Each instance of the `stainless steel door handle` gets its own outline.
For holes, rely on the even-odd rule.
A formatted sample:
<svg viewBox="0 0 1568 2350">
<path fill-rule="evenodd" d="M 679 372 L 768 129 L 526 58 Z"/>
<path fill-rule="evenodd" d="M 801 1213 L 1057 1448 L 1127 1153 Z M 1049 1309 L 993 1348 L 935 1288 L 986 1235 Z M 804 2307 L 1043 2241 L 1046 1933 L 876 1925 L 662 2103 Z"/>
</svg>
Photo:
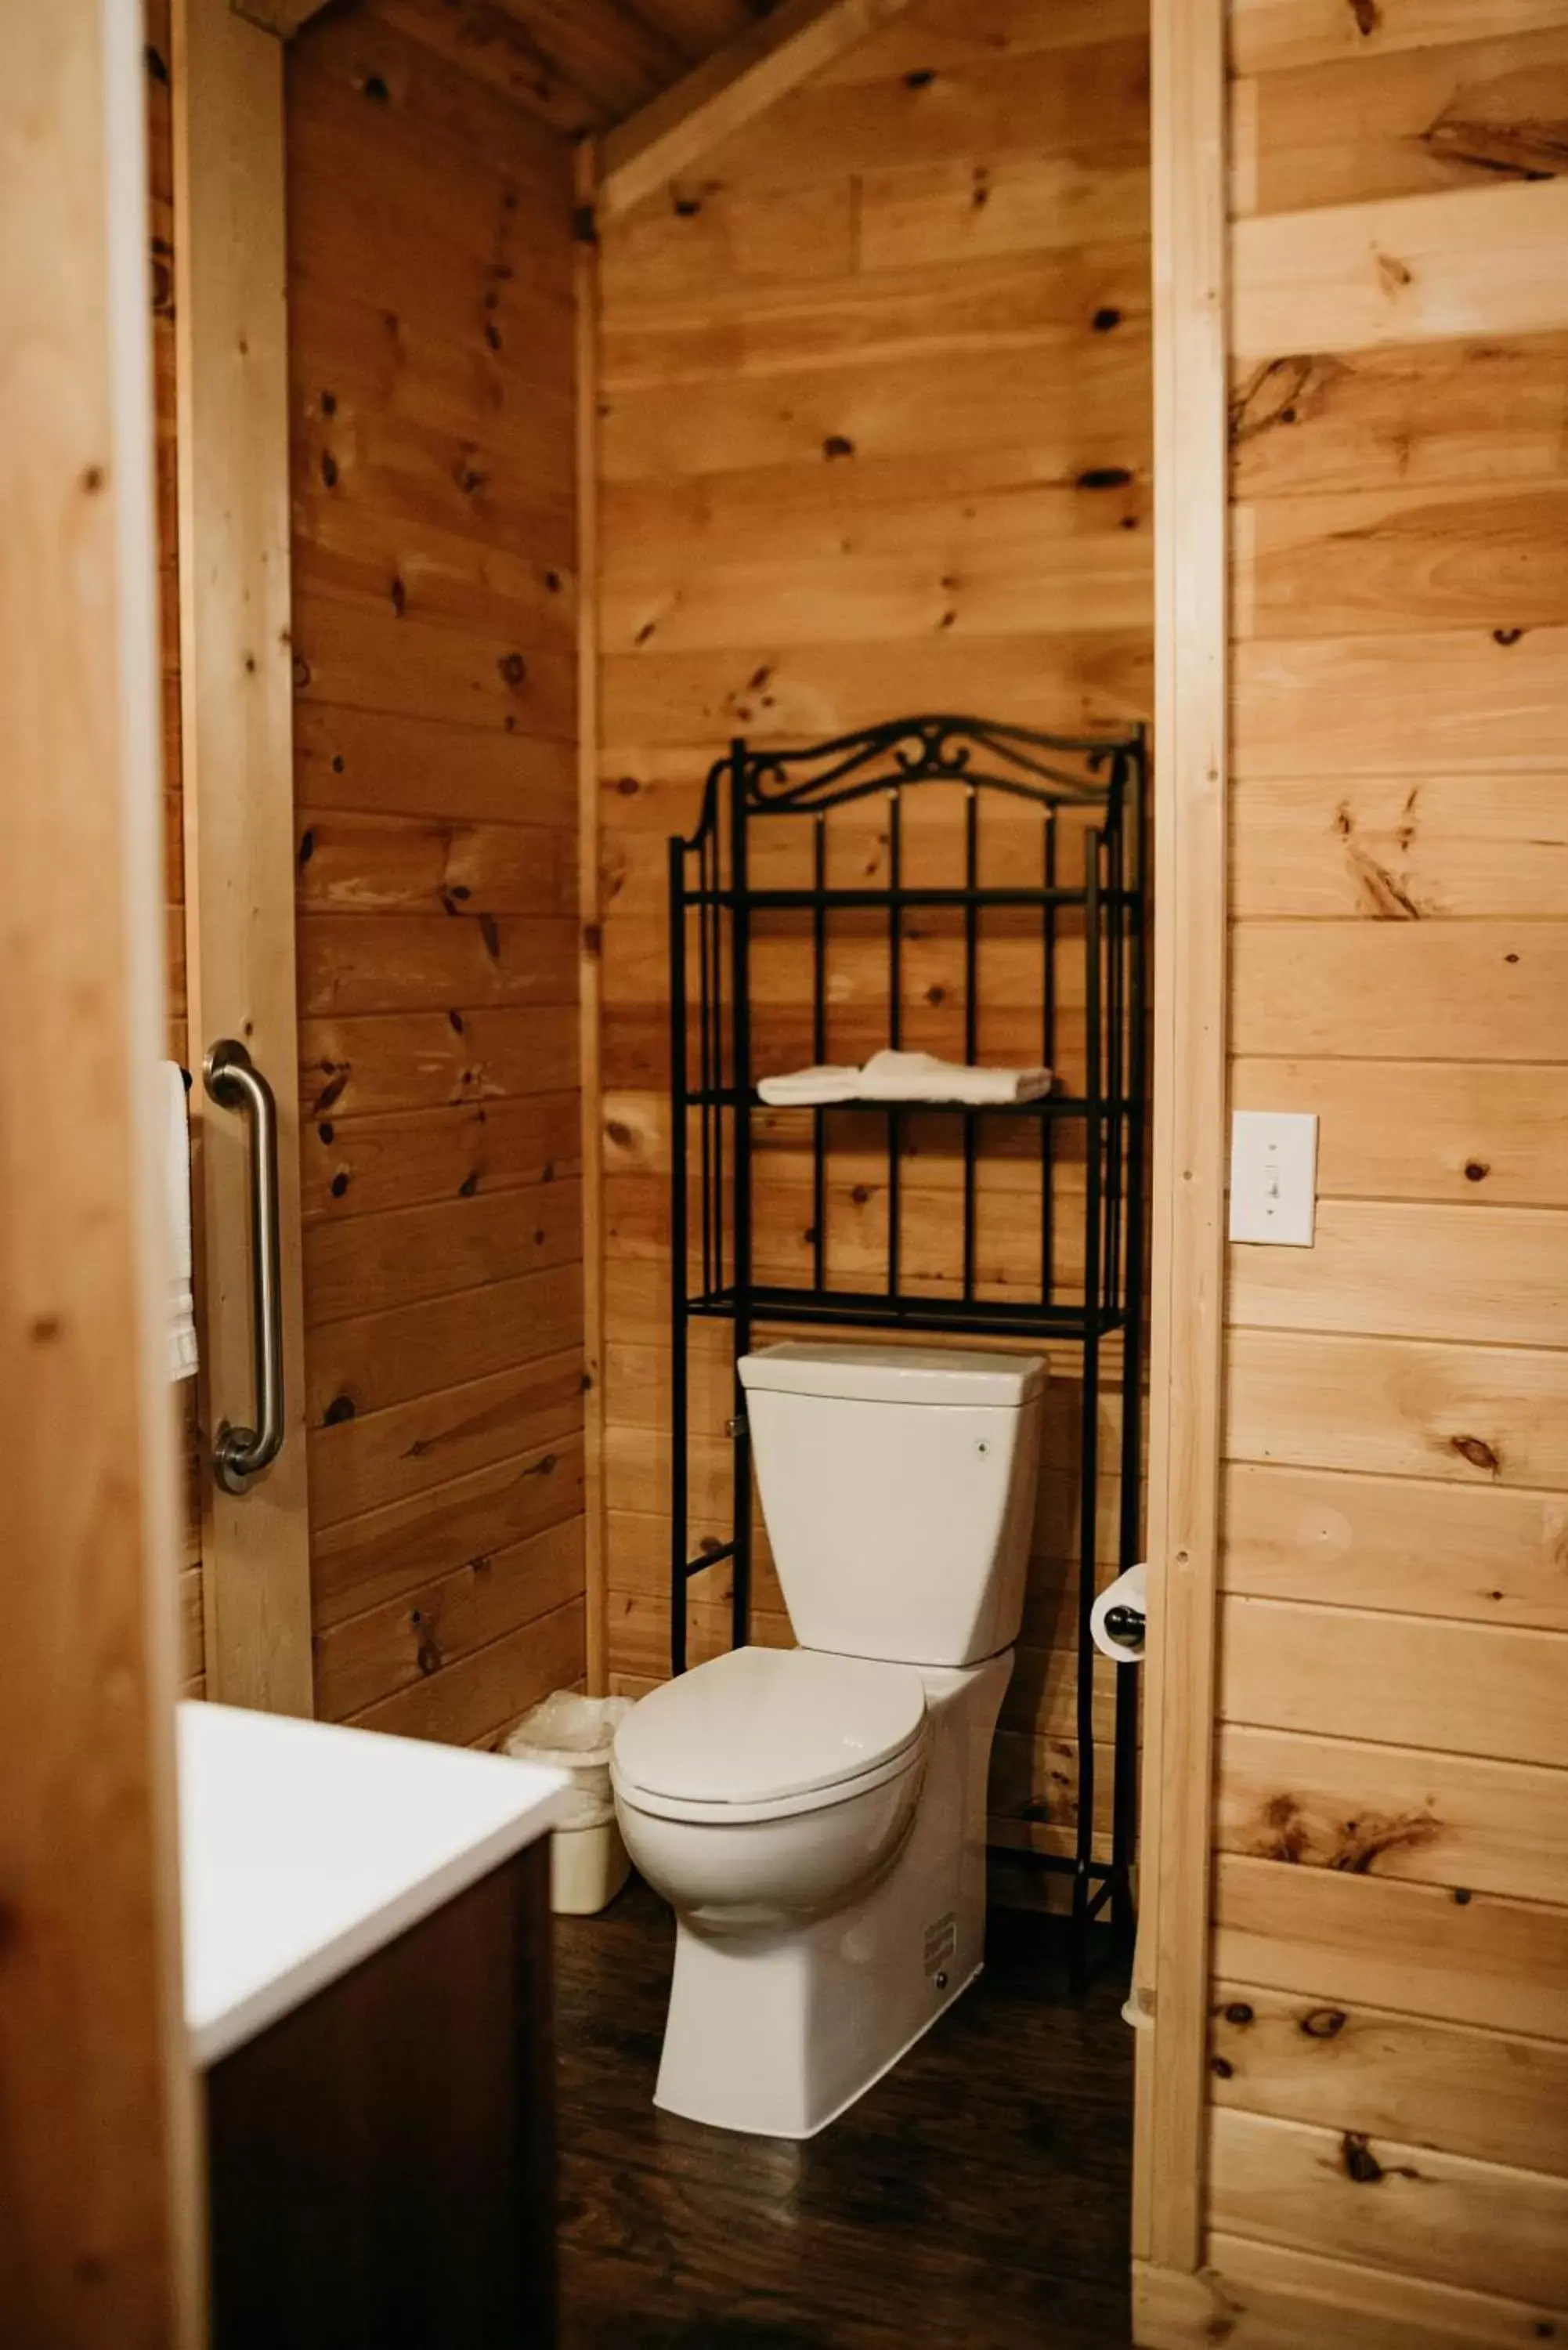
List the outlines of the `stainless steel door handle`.
<svg viewBox="0 0 1568 2350">
<path fill-rule="evenodd" d="M 220 1422 L 213 1457 L 214 1476 L 224 1492 L 243 1494 L 251 1480 L 279 1454 L 285 1436 L 276 1107 L 273 1091 L 241 1042 L 228 1038 L 213 1044 L 203 1066 L 206 1093 L 220 1106 L 249 1113 L 249 1157 L 254 1369 L 255 1428 Z"/>
</svg>

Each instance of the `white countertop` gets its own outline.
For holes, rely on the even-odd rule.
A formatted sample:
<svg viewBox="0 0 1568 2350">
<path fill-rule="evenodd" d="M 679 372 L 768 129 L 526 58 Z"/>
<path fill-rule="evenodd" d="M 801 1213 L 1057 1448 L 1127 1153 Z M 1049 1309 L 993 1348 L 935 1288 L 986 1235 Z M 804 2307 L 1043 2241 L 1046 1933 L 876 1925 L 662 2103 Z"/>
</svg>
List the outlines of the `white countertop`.
<svg viewBox="0 0 1568 2350">
<path fill-rule="evenodd" d="M 202 2068 L 212 2064 L 549 1830 L 566 1783 L 562 1773 L 503 1756 L 191 1700 L 177 1709 L 185 2008 L 192 2059 Z"/>
</svg>

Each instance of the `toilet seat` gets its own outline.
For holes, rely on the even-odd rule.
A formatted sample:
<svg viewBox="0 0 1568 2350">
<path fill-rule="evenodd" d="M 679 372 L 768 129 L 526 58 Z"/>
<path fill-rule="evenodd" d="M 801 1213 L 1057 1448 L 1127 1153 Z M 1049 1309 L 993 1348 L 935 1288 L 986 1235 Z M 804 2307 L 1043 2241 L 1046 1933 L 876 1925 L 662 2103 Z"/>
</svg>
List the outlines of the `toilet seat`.
<svg viewBox="0 0 1568 2350">
<path fill-rule="evenodd" d="M 925 1692 L 919 1673 L 906 1666 L 803 1649 L 783 1650 L 747 1647 L 720 1656 L 649 1694 L 621 1725 L 614 1748 L 613 1773 L 618 1793 L 635 1807 L 667 1818 L 721 1824 L 784 1817 L 847 1801 L 909 1769 L 919 1758 L 925 1732 Z"/>
</svg>

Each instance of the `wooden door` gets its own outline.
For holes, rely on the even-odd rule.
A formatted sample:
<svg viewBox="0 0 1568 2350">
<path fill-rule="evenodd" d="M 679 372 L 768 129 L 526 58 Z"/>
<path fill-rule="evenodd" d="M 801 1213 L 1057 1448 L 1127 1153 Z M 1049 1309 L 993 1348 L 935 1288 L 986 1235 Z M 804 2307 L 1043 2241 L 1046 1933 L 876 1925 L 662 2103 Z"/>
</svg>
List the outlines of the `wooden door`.
<svg viewBox="0 0 1568 2350">
<path fill-rule="evenodd" d="M 0 1583 L 5 1622 L 0 1672 L 0 2334 L 10 2350 L 189 2350 L 201 2340 L 194 2106 L 181 2010 L 172 1781 L 175 1542 L 157 1063 L 165 1047 L 158 905 L 160 790 L 140 11 L 92 0 L 0 8 Z"/>
<path fill-rule="evenodd" d="M 284 220 L 283 50 L 276 37 L 234 15 L 226 0 L 177 0 L 172 16 L 182 721 L 185 847 L 185 933 L 194 1130 L 195 1287 L 202 1367 L 199 1402 L 206 1690 L 210 1698 L 292 1713 L 312 1712 L 299 1188 L 293 868 L 292 731 Z M 276 1097 L 283 1446 L 273 1463 L 230 1492 L 213 1476 L 213 1451 L 223 1423 L 256 1424 L 252 1253 L 258 1241 L 249 1199 L 248 1128 L 243 1115 L 211 1099 L 201 1080 L 202 1059 L 222 1038 L 244 1044 Z"/>
</svg>

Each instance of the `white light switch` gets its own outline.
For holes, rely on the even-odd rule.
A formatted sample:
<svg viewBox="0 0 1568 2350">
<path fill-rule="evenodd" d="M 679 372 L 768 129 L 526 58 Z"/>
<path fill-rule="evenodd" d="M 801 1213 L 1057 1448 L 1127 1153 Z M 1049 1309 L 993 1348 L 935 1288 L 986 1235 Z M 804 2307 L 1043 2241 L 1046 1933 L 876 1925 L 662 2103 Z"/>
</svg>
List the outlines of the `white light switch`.
<svg viewBox="0 0 1568 2350">
<path fill-rule="evenodd" d="M 1232 1241 L 1310 1247 L 1314 1244 L 1318 1119 L 1314 1114 L 1239 1111 L 1233 1112 L 1231 1172 L 1230 1236 Z"/>
</svg>

